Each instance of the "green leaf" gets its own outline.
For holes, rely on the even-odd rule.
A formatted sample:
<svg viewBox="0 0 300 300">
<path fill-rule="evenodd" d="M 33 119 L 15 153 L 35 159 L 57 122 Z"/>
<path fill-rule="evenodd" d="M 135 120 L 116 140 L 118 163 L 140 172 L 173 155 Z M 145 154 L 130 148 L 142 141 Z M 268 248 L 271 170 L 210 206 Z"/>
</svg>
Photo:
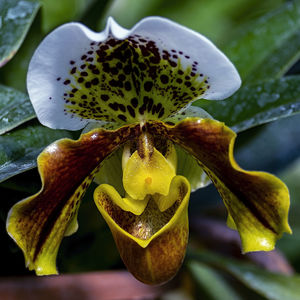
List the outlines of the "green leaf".
<svg viewBox="0 0 300 300">
<path fill-rule="evenodd" d="M 42 4 L 42 11 L 43 15 L 42 26 L 43 32 L 46 33 L 53 29 L 59 25 L 66 22 L 73 21 L 80 18 L 89 8 L 92 4 L 96 2 L 96 0 L 65 0 L 61 1 L 45 0 L 39 0 Z"/>
<path fill-rule="evenodd" d="M 250 24 L 244 31 L 239 39 L 231 42 L 224 51 L 230 58 L 238 69 L 240 74 L 244 80 L 250 73 L 255 71 L 260 66 L 260 71 L 263 67 L 263 62 L 275 52 L 284 52 L 285 48 L 290 47 L 289 43 L 293 42 L 298 43 L 298 41 L 291 41 L 291 38 L 296 35 L 300 28 L 300 0 L 293 1 L 285 2 L 280 9 L 274 11 L 258 19 L 254 24 Z M 271 73 L 267 76 L 270 78 L 277 73 Z M 286 53 L 282 53 L 283 57 Z"/>
<path fill-rule="evenodd" d="M 232 287 L 221 277 L 219 273 L 209 266 L 199 262 L 193 261 L 188 262 L 188 267 L 199 286 L 200 286 L 205 294 L 205 299 L 220 300 L 218 299 L 227 300 L 233 300 L 242 299 L 236 293 Z M 213 287 L 211 286 L 213 282 Z"/>
<path fill-rule="evenodd" d="M 197 100 L 194 105 L 202 107 L 216 119 L 224 122 L 234 130 L 238 132 L 262 124 L 298 113 L 300 110 L 300 75 L 294 76 L 284 77 L 280 79 L 271 80 L 254 85 L 242 87 L 238 92 L 228 99 L 221 101 Z"/>
<path fill-rule="evenodd" d="M 195 253 L 191 255 L 198 260 L 223 270 L 227 272 L 239 281 L 249 288 L 268 299 L 279 300 L 285 299 L 292 300 L 298 300 L 300 293 L 300 276 L 298 275 L 289 276 L 276 273 L 268 272 L 252 265 L 243 263 L 239 261 L 207 253 Z"/>
<path fill-rule="evenodd" d="M 265 58 L 262 63 L 257 66 L 257 68 L 252 71 L 247 78 L 247 82 L 251 82 L 251 84 L 272 79 L 279 78 L 285 74 L 300 58 L 300 29 L 296 33 L 291 35 L 280 47 L 276 49 Z"/>
<path fill-rule="evenodd" d="M 105 27 L 105 23 L 108 16 L 106 14 L 108 9 L 111 5 L 113 1 L 114 0 L 102 0 L 100 1 L 94 1 L 84 12 L 80 17 L 80 22 L 81 22 L 91 29 L 95 31 L 101 31 Z"/>
<path fill-rule="evenodd" d="M 28 126 L 19 128 L 0 137 L 0 182 L 1 182 L 13 176 L 33 168 L 36 167 L 36 159 L 39 153 L 50 143 L 61 138 L 68 137 L 72 137 L 71 133 L 63 130 L 53 130 L 38 124 L 36 120 Z"/>
<path fill-rule="evenodd" d="M 23 0 L 1 0 L 0 5 L 0 67 L 4 65 L 12 58 L 19 48 L 23 41 L 30 26 L 33 21 L 36 14 L 40 6 L 39 2 L 35 1 Z"/>
<path fill-rule="evenodd" d="M 23 123 L 34 118 L 35 118 L 35 113 L 32 106 L 30 101 L 27 95 L 16 90 L 2 85 L 0 85 L 0 135 L 9 131 Z"/>
</svg>

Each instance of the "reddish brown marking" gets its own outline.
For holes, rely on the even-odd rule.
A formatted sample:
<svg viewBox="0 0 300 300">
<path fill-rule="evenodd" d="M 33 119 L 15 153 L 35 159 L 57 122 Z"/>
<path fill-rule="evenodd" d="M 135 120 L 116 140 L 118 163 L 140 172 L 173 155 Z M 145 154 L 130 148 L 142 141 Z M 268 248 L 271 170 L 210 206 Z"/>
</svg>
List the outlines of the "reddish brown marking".
<svg viewBox="0 0 300 300">
<path fill-rule="evenodd" d="M 28 249 L 34 249 L 33 261 L 36 259 L 52 229 L 62 210 L 70 198 L 76 190 L 99 164 L 112 152 L 128 139 L 133 139 L 140 133 L 140 127 L 137 125 L 131 126 L 123 127 L 115 131 L 108 131 L 100 129 L 85 134 L 77 141 L 66 139 L 55 142 L 50 146 L 44 150 L 38 159 L 39 170 L 44 183 L 42 191 L 35 195 L 24 210 L 22 219 L 36 220 L 34 232 L 37 236 L 32 240 L 32 235 L 29 233 L 33 230 L 31 226 L 20 229 L 26 240 Z"/>
</svg>

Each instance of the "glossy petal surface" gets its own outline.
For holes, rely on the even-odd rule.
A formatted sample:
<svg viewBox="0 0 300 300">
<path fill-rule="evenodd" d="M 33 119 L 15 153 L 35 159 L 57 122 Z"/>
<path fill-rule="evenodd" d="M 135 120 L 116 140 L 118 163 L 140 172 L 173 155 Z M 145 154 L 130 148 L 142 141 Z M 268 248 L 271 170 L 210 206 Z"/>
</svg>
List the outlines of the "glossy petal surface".
<svg viewBox="0 0 300 300">
<path fill-rule="evenodd" d="M 285 232 L 291 232 L 287 219 L 289 206 L 289 194 L 286 186 L 276 177 L 270 174 L 262 172 L 252 172 L 241 169 L 234 160 L 233 155 L 233 147 L 236 134 L 222 123 L 212 120 L 191 118 L 183 121 L 174 126 L 169 126 L 163 123 L 154 122 L 148 126 L 149 132 L 167 137 L 185 149 L 194 156 L 216 186 L 232 218 L 229 218 L 231 225 L 235 225 L 241 237 L 243 252 L 264 250 L 267 251 L 273 249 L 276 241 Z"/>
<path fill-rule="evenodd" d="M 172 165 L 168 163 L 162 154 L 154 148 L 152 155 L 147 157 L 141 158 L 136 150 L 129 159 L 124 169 L 123 176 L 123 182 L 125 191 L 134 199 L 144 199 L 148 193 L 149 194 L 159 193 L 163 195 L 167 195 L 168 194 L 172 178 L 175 176 L 175 171 Z"/>
<path fill-rule="evenodd" d="M 91 120 L 123 123 L 131 123 L 139 121 L 163 119 L 185 107 L 190 102 L 199 98 L 212 99 L 222 99 L 228 97 L 238 89 L 240 85 L 239 75 L 231 63 L 211 42 L 201 35 L 166 19 L 155 17 L 150 17 L 144 19 L 129 31 L 121 27 L 110 18 L 104 31 L 100 33 L 93 32 L 81 24 L 72 23 L 61 26 L 46 37 L 36 51 L 31 61 L 28 74 L 27 83 L 30 97 L 40 122 L 48 127 L 74 130 L 82 128 Z"/>
<path fill-rule="evenodd" d="M 38 158 L 38 166 L 42 181 L 42 188 L 40 192 L 14 205 L 10 211 L 7 221 L 7 231 L 23 251 L 25 257 L 26 263 L 30 270 L 35 270 L 38 275 L 54 274 L 57 273 L 56 266 L 56 256 L 61 241 L 64 235 L 72 234 L 77 228 L 76 218 L 81 198 L 98 170 L 101 162 L 112 152 L 128 139 L 134 139 L 140 127 L 132 126 L 130 127 L 124 127 L 115 131 L 107 131 L 99 129 L 83 135 L 78 141 L 63 139 L 52 144 L 45 149 Z"/>
<path fill-rule="evenodd" d="M 137 279 L 145 283 L 152 284 L 160 284 L 171 279 L 176 273 L 182 263 L 185 253 L 188 237 L 188 216 L 187 212 L 190 189 L 188 181 L 183 176 L 176 176 L 170 185 L 177 188 L 172 192 L 176 199 L 170 207 L 163 212 L 159 210 L 152 198 L 143 213 L 139 216 L 123 210 L 115 203 L 115 199 L 107 192 L 106 188 L 101 185 L 95 190 L 94 197 L 95 202 L 99 210 L 111 229 L 113 235 L 121 256 L 126 266 Z"/>
</svg>

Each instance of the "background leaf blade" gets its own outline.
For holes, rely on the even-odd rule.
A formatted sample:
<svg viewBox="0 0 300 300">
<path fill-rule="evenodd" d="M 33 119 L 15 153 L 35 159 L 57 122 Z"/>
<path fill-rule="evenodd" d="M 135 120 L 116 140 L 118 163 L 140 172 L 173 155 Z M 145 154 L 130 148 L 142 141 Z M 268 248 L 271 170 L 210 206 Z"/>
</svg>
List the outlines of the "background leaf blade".
<svg viewBox="0 0 300 300">
<path fill-rule="evenodd" d="M 33 168 L 36 167 L 36 159 L 39 153 L 48 145 L 54 141 L 63 138 L 71 138 L 72 136 L 70 132 L 63 130 L 56 130 L 50 129 L 38 124 L 37 122 L 34 122 L 25 127 L 21 127 L 7 134 L 0 136 L 0 182 L 1 182 L 13 176 Z"/>
<path fill-rule="evenodd" d="M 237 68 L 242 78 L 247 80 L 247 76 L 252 72 L 269 56 L 277 49 L 285 45 L 288 47 L 288 39 L 299 31 L 300 27 L 300 0 L 294 0 L 296 1 L 286 2 L 278 9 L 260 18 L 253 24 L 248 25 L 242 32 L 239 39 L 233 41 L 225 48 L 225 52 L 229 57 Z"/>
<path fill-rule="evenodd" d="M 19 48 L 23 41 L 28 31 L 30 26 L 33 21 L 40 6 L 39 1 L 19 0 L 2 0 L 0 3 L 0 16 L 2 21 L 2 25 L 0 27 L 0 68 L 4 65 L 12 58 Z"/>
<path fill-rule="evenodd" d="M 238 132 L 284 117 L 290 116 L 300 112 L 300 75 L 294 76 L 284 77 L 280 79 L 271 80 L 254 85 L 242 87 L 238 92 L 228 99 L 221 101 L 198 100 L 193 104 L 201 107 L 207 111 L 216 119 L 224 122 Z"/>
<path fill-rule="evenodd" d="M 0 85 L 0 135 L 1 135 L 24 123 L 25 122 L 32 119 L 36 117 L 34 110 L 29 99 L 27 95 L 16 90 L 2 85 Z"/>
</svg>

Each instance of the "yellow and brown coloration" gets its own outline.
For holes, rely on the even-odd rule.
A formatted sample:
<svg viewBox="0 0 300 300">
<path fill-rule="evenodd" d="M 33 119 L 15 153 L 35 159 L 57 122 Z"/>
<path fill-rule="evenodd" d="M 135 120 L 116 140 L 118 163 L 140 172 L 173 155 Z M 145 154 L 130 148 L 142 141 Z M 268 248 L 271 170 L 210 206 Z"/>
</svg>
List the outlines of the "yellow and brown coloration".
<svg viewBox="0 0 300 300">
<path fill-rule="evenodd" d="M 276 176 L 263 172 L 255 172 L 245 171 L 240 168 L 235 161 L 233 155 L 234 143 L 236 134 L 222 123 L 207 119 L 198 119 L 194 118 L 181 122 L 175 127 L 169 126 L 161 122 L 154 122 L 148 125 L 149 132 L 155 132 L 160 135 L 168 138 L 182 147 L 195 157 L 217 188 L 228 210 L 228 225 L 233 228 L 238 230 L 241 237 L 244 252 L 263 250 L 268 251 L 273 249 L 276 241 L 284 232 L 292 233 L 288 224 L 289 194 L 287 187 Z"/>
<path fill-rule="evenodd" d="M 50 145 L 42 152 L 38 158 L 38 166 L 42 181 L 42 188 L 39 193 L 20 202 L 15 205 L 9 214 L 7 229 L 13 238 L 24 252 L 26 263 L 31 270 L 35 269 L 37 274 L 53 274 L 57 273 L 56 266 L 56 257 L 59 245 L 64 235 L 76 231 L 76 216 L 80 201 L 99 168 L 102 161 L 112 152 L 128 139 L 134 138 L 139 130 L 138 126 L 131 126 L 129 127 L 124 127 L 118 131 L 110 132 L 103 130 L 94 131 L 84 135 L 77 141 L 66 139 L 60 140 Z M 74 227 L 67 230 L 70 225 Z"/>
<path fill-rule="evenodd" d="M 8 231 L 24 252 L 27 264 L 39 274 L 51 274 L 56 273 L 55 259 L 60 242 L 64 235 L 75 230 L 67 228 L 73 225 L 80 199 L 104 159 L 113 151 L 129 139 L 138 145 L 138 138 L 146 132 L 159 140 L 168 139 L 182 147 L 194 156 L 218 189 L 229 212 L 229 220 L 240 233 L 244 251 L 270 250 L 274 248 L 275 242 L 284 232 L 291 232 L 287 220 L 289 204 L 289 196 L 286 186 L 274 176 L 267 173 L 245 171 L 238 167 L 233 158 L 233 149 L 235 133 L 222 123 L 208 119 L 189 118 L 173 126 L 157 121 L 147 122 L 142 128 L 138 125 L 125 126 L 113 131 L 98 129 L 83 135 L 78 141 L 61 140 L 51 145 L 40 155 L 38 162 L 43 184 L 42 190 L 37 194 L 15 205 L 11 210 L 7 225 Z M 147 199 L 145 207 L 138 212 L 126 211 L 115 203 L 115 198 L 99 186 L 95 193 L 95 202 L 111 229 L 124 262 L 137 278 L 148 283 L 157 283 L 165 281 L 176 273 L 184 255 L 188 232 L 186 213 L 189 193 L 189 185 L 184 177 L 175 175 L 183 180 L 178 184 L 181 188 L 177 198 L 172 200 L 170 205 L 160 210 L 157 206 L 157 199 L 155 195 Z"/>
<path fill-rule="evenodd" d="M 188 216 L 187 212 L 190 189 L 187 181 L 184 177 L 176 178 L 181 181 L 178 185 L 178 193 L 175 203 L 165 211 L 161 212 L 152 198 L 141 215 L 136 215 L 130 212 L 126 212 L 113 203 L 112 198 L 99 186 L 95 191 L 95 203 L 108 224 L 112 232 L 121 256 L 126 266 L 136 278 L 145 283 L 152 284 L 159 284 L 170 280 L 177 272 L 183 260 L 188 240 Z"/>
<path fill-rule="evenodd" d="M 30 63 L 27 81 L 29 95 L 40 122 L 48 127 L 75 130 L 81 129 L 88 125 L 78 141 L 60 140 L 47 147 L 38 158 L 38 166 L 42 181 L 42 191 L 12 206 L 7 221 L 7 230 L 23 251 L 28 267 L 40 275 L 57 273 L 55 261 L 59 245 L 64 235 L 72 234 L 77 228 L 77 214 L 81 199 L 87 187 L 94 178 L 99 185 L 94 194 L 95 203 L 110 227 L 124 262 L 135 277 L 146 283 L 162 283 L 173 277 L 182 263 L 188 238 L 188 225 L 187 208 L 190 191 L 206 185 L 208 181 L 204 171 L 217 187 L 229 212 L 228 223 L 240 232 L 244 251 L 271 250 L 283 232 L 290 232 L 287 220 L 289 197 L 287 189 L 281 181 L 272 175 L 261 172 L 250 172 L 242 170 L 233 159 L 233 148 L 235 133 L 222 123 L 210 119 L 209 115 L 198 107 L 187 107 L 193 101 L 200 98 L 220 100 L 232 95 L 240 86 L 241 80 L 232 63 L 209 41 L 199 34 L 163 18 L 151 17 L 143 20 L 129 31 L 121 27 L 110 18 L 104 31 L 100 33 L 94 33 L 81 24 L 72 23 L 61 26 L 44 39 L 36 51 Z M 110 163 L 114 161 L 117 171 L 111 176 Z M 187 162 L 187 166 L 182 167 L 182 161 Z M 66 45 L 71 49 L 65 52 Z"/>
</svg>

